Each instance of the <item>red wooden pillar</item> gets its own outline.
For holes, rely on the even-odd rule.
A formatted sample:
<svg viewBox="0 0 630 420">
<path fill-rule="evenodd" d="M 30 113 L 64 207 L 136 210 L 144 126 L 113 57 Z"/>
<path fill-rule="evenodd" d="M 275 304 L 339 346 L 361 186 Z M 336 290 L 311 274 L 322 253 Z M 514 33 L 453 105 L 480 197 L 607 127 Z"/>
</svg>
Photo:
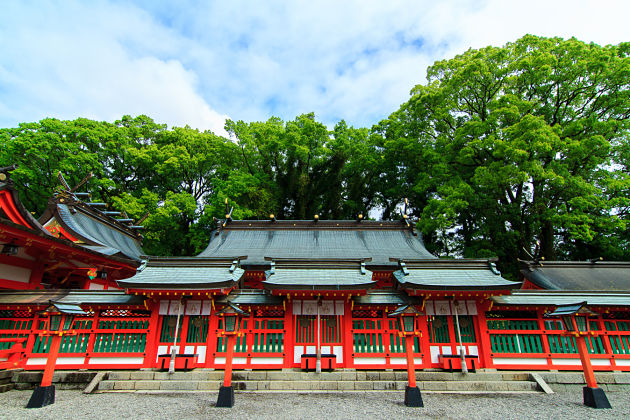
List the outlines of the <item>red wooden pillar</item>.
<svg viewBox="0 0 630 420">
<path fill-rule="evenodd" d="M 287 294 L 287 298 L 284 302 L 285 307 L 284 316 L 284 347 L 283 345 L 284 353 L 283 368 L 291 368 L 294 363 L 294 351 L 295 337 L 294 333 L 295 329 L 293 323 L 293 302 L 292 302 L 289 294 Z"/>
<path fill-rule="evenodd" d="M 41 288 L 41 281 L 43 277 L 44 269 L 44 265 L 41 263 L 36 263 L 36 265 L 32 268 L 28 287 L 30 289 L 37 289 Z"/>
<path fill-rule="evenodd" d="M 492 351 L 492 347 L 490 337 L 490 335 L 487 324 L 486 311 L 489 310 L 489 304 L 480 302 L 477 302 L 477 315 L 479 334 L 479 355 L 481 362 L 481 368 L 493 368 L 494 366 L 491 355 Z"/>
<path fill-rule="evenodd" d="M 405 342 L 406 353 L 407 363 L 407 368 L 409 387 L 414 388 L 416 387 L 415 369 L 414 360 L 414 336 L 410 334 L 404 336 Z"/>
<path fill-rule="evenodd" d="M 590 359 L 584 335 L 577 335 L 576 340 L 577 344 L 582 365 L 586 382 L 586 385 L 590 388 L 596 388 L 597 384 L 595 378 L 594 373 Z"/>
<path fill-rule="evenodd" d="M 157 355 L 159 335 L 159 323 L 160 319 L 159 314 L 159 303 L 153 300 L 151 300 L 149 304 L 149 309 L 152 311 L 149 320 L 149 327 L 147 333 L 144 362 L 143 363 L 144 368 L 157 367 Z"/>
<path fill-rule="evenodd" d="M 419 324 L 419 330 L 421 334 L 419 338 L 422 356 L 422 368 L 430 368 L 431 364 L 430 342 L 429 338 L 428 323 L 428 319 L 426 315 L 422 315 L 417 317 Z"/>
<path fill-rule="evenodd" d="M 234 347 L 236 343 L 236 334 L 232 334 L 227 336 L 227 349 L 225 366 L 224 375 L 224 387 L 230 387 L 232 378 L 232 363 L 233 359 Z"/>
<path fill-rule="evenodd" d="M 51 385 L 57 359 L 61 342 L 61 334 L 56 334 L 52 336 L 52 340 L 47 358 L 47 361 L 45 366 L 44 373 L 42 378 L 41 387 L 46 387 Z M 66 321 L 64 319 L 62 322 Z"/>
</svg>

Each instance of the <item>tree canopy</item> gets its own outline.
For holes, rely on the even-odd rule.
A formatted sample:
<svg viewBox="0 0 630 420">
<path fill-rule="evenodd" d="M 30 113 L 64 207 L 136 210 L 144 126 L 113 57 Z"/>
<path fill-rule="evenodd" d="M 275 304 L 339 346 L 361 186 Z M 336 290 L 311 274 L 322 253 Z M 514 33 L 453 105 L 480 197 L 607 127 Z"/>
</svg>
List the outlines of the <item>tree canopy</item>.
<svg viewBox="0 0 630 420">
<path fill-rule="evenodd" d="M 87 187 L 96 199 L 137 219 L 147 213 L 144 248 L 152 255 L 193 255 L 205 247 L 216 218 L 224 217 L 226 197 L 234 208 L 233 218 L 265 219 L 272 213 L 282 219 L 309 219 L 316 214 L 328 219 L 352 218 L 361 213 L 396 219 L 403 199 L 408 197 L 429 250 L 442 257 L 499 257 L 500 268 L 509 276 L 516 276 L 517 258 L 576 259 L 630 259 L 629 215 L 630 211 L 630 43 L 602 47 L 573 39 L 545 38 L 528 35 L 504 46 L 470 50 L 451 59 L 437 62 L 427 70 L 427 83 L 413 87 L 409 101 L 372 128 L 354 128 L 341 121 L 330 130 L 309 113 L 287 122 L 275 117 L 263 122 L 226 121 L 229 139 L 186 127 L 169 128 L 146 116 L 126 117 L 112 123 L 83 119 L 64 121 L 50 118 L 0 130 L 0 166 L 20 163 L 14 174 L 24 203 L 38 215 L 55 189 L 58 170 L 74 185 L 89 172 L 95 173 Z"/>
<path fill-rule="evenodd" d="M 467 257 L 499 255 L 503 268 L 514 273 L 516 258 L 579 259 L 599 257 L 628 258 L 628 248 L 622 246 L 622 235 L 627 235 L 629 182 L 626 156 L 630 111 L 630 44 L 602 47 L 577 41 L 526 36 L 501 48 L 491 47 L 469 51 L 452 59 L 438 62 L 428 69 L 428 84 L 414 87 L 411 99 L 377 127 L 386 148 L 404 151 L 399 161 L 401 185 L 406 184 L 418 197 L 413 200 L 420 227 L 433 249 L 445 254 L 460 253 Z"/>
</svg>

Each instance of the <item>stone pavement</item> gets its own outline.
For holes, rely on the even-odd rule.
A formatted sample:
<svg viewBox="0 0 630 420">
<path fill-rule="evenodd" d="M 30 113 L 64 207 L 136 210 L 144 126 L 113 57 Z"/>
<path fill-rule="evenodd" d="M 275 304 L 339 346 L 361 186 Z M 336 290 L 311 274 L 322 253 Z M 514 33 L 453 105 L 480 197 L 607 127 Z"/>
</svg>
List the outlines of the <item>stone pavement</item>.
<svg viewBox="0 0 630 420">
<path fill-rule="evenodd" d="M 597 410 L 583 406 L 581 392 L 510 394 L 457 394 L 423 393 L 425 408 L 406 408 L 403 403 L 403 393 L 399 391 L 306 394 L 262 393 L 237 393 L 235 408 L 214 408 L 217 392 L 203 392 L 176 394 L 103 393 L 99 394 L 84 394 L 80 391 L 58 391 L 56 404 L 38 409 L 23 409 L 32 392 L 14 390 L 0 395 L 0 419 L 101 419 L 105 420 L 118 419 L 226 419 L 362 419 L 370 418 L 405 419 L 413 418 L 484 419 L 615 419 L 630 418 L 630 396 L 627 392 L 608 393 L 613 410 Z"/>
</svg>

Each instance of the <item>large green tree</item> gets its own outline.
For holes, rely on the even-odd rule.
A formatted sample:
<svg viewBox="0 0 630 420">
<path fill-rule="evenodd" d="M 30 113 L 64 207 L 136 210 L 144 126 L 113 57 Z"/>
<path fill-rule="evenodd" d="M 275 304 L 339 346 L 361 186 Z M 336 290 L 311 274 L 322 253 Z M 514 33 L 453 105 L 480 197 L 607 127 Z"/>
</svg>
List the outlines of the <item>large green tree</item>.
<svg viewBox="0 0 630 420">
<path fill-rule="evenodd" d="M 568 258 L 572 256 L 620 258 L 621 254 L 613 250 L 619 232 L 625 232 L 628 219 L 619 209 L 627 208 L 628 177 L 615 159 L 615 150 L 627 143 L 630 111 L 630 44 L 602 47 L 577 41 L 526 36 L 501 48 L 490 47 L 469 51 L 452 59 L 438 62 L 428 69 L 428 84 L 414 87 L 411 99 L 374 130 L 383 137 L 389 154 L 397 158 L 397 175 L 417 197 L 416 213 L 420 218 L 419 225 L 433 249 L 443 253 L 456 251 L 467 257 L 499 255 L 504 270 L 515 274 L 517 257 Z"/>
<path fill-rule="evenodd" d="M 319 213 L 324 218 L 348 218 L 368 210 L 375 205 L 374 196 L 374 185 L 378 172 L 373 164 L 378 158 L 378 153 L 369 141 L 368 130 L 349 127 L 342 120 L 331 132 L 311 114 L 304 114 L 291 121 L 284 122 L 274 117 L 265 122 L 228 121 L 226 127 L 240 149 L 240 168 L 262 188 L 266 188 L 265 205 L 260 207 L 253 203 L 255 208 L 269 210 L 281 219 L 308 219 Z M 254 216 L 267 217 L 268 213 L 259 212 Z"/>
</svg>

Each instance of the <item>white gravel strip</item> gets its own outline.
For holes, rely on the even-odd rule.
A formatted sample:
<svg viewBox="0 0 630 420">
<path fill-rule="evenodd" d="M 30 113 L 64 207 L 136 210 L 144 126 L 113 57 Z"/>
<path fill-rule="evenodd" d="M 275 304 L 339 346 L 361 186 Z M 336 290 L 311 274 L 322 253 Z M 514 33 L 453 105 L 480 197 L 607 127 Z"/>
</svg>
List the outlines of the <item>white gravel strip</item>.
<svg viewBox="0 0 630 420">
<path fill-rule="evenodd" d="M 470 394 L 466 395 L 430 393 L 423 394 L 425 408 L 410 408 L 403 405 L 403 392 L 335 394 L 267 394 L 259 393 L 235 394 L 236 404 L 232 409 L 214 407 L 217 393 L 171 394 L 139 394 L 127 393 L 83 394 L 79 391 L 58 391 L 55 405 L 37 409 L 24 409 L 32 391 L 10 391 L 0 395 L 0 419 L 52 419 L 56 420 L 73 419 L 89 420 L 138 419 L 158 420 L 201 419 L 357 419 L 477 419 L 482 420 L 501 419 L 617 419 L 630 418 L 630 392 L 606 393 L 614 409 L 598 410 L 583 406 L 581 392 L 547 394 Z"/>
</svg>

